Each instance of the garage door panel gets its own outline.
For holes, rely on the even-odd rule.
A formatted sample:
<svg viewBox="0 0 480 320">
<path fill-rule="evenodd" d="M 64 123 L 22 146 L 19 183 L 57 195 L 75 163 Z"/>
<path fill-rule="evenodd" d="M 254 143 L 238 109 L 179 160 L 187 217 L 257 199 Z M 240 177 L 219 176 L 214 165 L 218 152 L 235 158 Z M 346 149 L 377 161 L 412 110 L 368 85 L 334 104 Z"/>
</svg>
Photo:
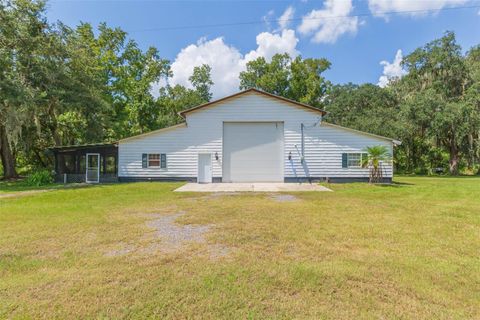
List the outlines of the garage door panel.
<svg viewBox="0 0 480 320">
<path fill-rule="evenodd" d="M 231 123 L 225 122 L 224 127 L 223 148 L 224 152 L 223 171 L 223 181 L 228 182 L 275 181 L 283 181 L 283 122 L 241 122 Z"/>
</svg>

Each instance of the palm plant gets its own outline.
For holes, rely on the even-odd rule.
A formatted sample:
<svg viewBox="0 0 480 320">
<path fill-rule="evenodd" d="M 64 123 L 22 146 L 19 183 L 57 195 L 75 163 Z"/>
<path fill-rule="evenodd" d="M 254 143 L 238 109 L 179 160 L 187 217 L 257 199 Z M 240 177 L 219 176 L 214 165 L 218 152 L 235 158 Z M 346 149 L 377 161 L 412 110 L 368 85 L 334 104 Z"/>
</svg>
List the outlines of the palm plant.
<svg viewBox="0 0 480 320">
<path fill-rule="evenodd" d="M 369 183 L 378 183 L 382 181 L 383 176 L 382 167 L 382 163 L 391 162 L 392 160 L 389 150 L 386 146 L 377 145 L 377 146 L 365 147 L 366 157 L 362 157 L 362 167 L 366 168 L 368 167 L 370 171 L 369 174 Z"/>
</svg>

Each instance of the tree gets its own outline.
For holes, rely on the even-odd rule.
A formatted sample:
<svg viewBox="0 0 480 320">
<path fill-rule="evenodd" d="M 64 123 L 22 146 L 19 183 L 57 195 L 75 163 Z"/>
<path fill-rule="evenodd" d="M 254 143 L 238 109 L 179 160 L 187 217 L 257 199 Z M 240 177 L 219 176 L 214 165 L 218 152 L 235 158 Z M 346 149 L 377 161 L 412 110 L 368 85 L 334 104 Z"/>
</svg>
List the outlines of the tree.
<svg viewBox="0 0 480 320">
<path fill-rule="evenodd" d="M 210 92 L 210 87 L 214 84 L 212 80 L 210 75 L 211 71 L 211 67 L 206 64 L 201 65 L 203 66 L 198 66 L 194 67 L 193 74 L 189 79 L 191 83 L 195 89 L 202 99 L 203 101 L 207 102 L 211 100 L 212 96 Z"/>
<path fill-rule="evenodd" d="M 21 135 L 23 125 L 29 122 L 32 109 L 33 88 L 29 84 L 26 78 L 30 70 L 30 66 L 36 58 L 37 51 L 43 41 L 47 27 L 45 18 L 43 17 L 44 3 L 40 1 L 17 0 L 17 1 L 0 2 L 0 126 L 0 158 L 2 162 L 4 178 L 17 178 L 16 166 L 16 147 Z"/>
<path fill-rule="evenodd" d="M 184 119 L 178 113 L 184 110 L 207 102 L 196 90 L 189 89 L 180 85 L 176 85 L 174 86 L 167 86 L 160 89 L 160 95 L 156 101 L 156 105 L 160 113 L 157 125 L 158 128 L 174 125 L 180 123 Z"/>
<path fill-rule="evenodd" d="M 73 30 L 66 26 L 60 24 L 56 26 L 51 26 L 46 30 L 41 44 L 32 57 L 28 70 L 25 70 L 25 78 L 29 86 L 34 89 L 33 112 L 30 116 L 36 120 L 25 126 L 25 132 L 29 134 L 29 139 L 32 143 L 23 145 L 23 153 L 27 156 L 32 152 L 40 164 L 45 165 L 41 155 L 46 148 L 52 145 L 58 145 L 86 143 L 105 139 L 106 133 L 103 126 L 108 126 L 109 99 L 105 89 L 105 78 L 100 71 L 99 63 L 90 47 L 91 43 L 87 35 L 91 28 L 86 25 L 81 25 L 78 29 Z M 59 164 L 61 168 L 64 164 L 63 159 L 60 155 Z"/>
<path fill-rule="evenodd" d="M 370 173 L 369 176 L 369 183 L 377 183 L 381 182 L 383 178 L 382 167 L 382 162 L 391 162 L 391 156 L 389 152 L 387 147 L 379 145 L 375 146 L 366 147 L 365 151 L 366 153 L 366 157 L 362 157 L 362 167 L 369 168 Z"/>
<path fill-rule="evenodd" d="M 471 82 L 470 83 L 466 90 L 465 96 L 466 102 L 469 106 L 471 111 L 469 115 L 470 119 L 469 123 L 470 125 L 468 137 L 468 155 L 467 159 L 468 165 L 473 171 L 477 161 L 478 164 L 480 157 L 480 45 L 477 45 L 468 52 L 466 58 L 466 62 L 467 68 Z M 480 174 L 480 166 L 478 166 L 477 174 Z"/>
<path fill-rule="evenodd" d="M 248 62 L 246 66 L 246 71 L 240 72 L 240 89 L 242 90 L 251 88 L 255 88 L 274 94 L 287 97 L 288 93 L 289 79 L 290 72 L 289 67 L 291 60 L 290 55 L 286 54 L 277 54 L 273 56 L 271 62 L 267 62 L 264 57 L 260 57 L 255 60 Z"/>
<path fill-rule="evenodd" d="M 138 47 L 134 41 L 129 41 L 126 46 L 125 50 L 121 56 L 120 63 L 114 75 L 117 79 L 116 84 L 117 93 L 116 97 L 117 105 L 121 105 L 126 115 L 127 121 L 123 123 L 124 127 L 128 129 L 126 135 L 130 135 L 147 132 L 156 128 L 159 114 L 158 110 L 155 105 L 155 99 L 151 92 L 152 83 L 158 82 L 162 76 L 167 76 L 169 72 L 169 63 L 166 59 L 161 59 L 156 48 L 150 47 L 144 54 Z"/>
<path fill-rule="evenodd" d="M 160 111 L 158 126 L 161 127 L 170 126 L 178 123 L 184 120 L 179 116 L 179 112 L 198 105 L 206 103 L 211 100 L 210 86 L 214 84 L 211 80 L 210 73 L 211 68 L 207 65 L 203 65 L 200 67 L 196 67 L 191 77 L 189 78 L 194 89 L 190 89 L 180 85 L 171 86 L 169 85 L 160 89 L 160 94 L 156 102 L 156 105 Z"/>
<path fill-rule="evenodd" d="M 134 41 L 126 41 L 126 33 L 118 29 L 112 29 L 101 23 L 96 36 L 91 25 L 83 23 L 73 30 L 61 23 L 50 25 L 45 18 L 45 7 L 43 1 L 12 0 L 0 2 L 0 157 L 5 178 L 16 178 L 16 160 L 26 158 L 26 163 L 47 166 L 48 162 L 44 155 L 44 150 L 53 145 L 76 144 L 111 140 L 157 128 L 159 113 L 155 105 L 155 99 L 151 93 L 151 85 L 169 72 L 169 62 L 159 57 L 156 48 L 150 48 L 145 52 L 141 51 Z M 60 167 L 64 162 L 60 158 Z"/>
<path fill-rule="evenodd" d="M 475 110 L 467 101 L 467 89 L 471 82 L 465 59 L 462 54 L 460 46 L 456 43 L 455 36 L 452 32 L 447 32 L 442 38 L 435 40 L 416 50 L 404 58 L 403 65 L 409 73 L 393 85 L 401 100 L 403 121 L 414 125 L 415 136 L 420 136 L 430 146 L 441 146 L 449 155 L 449 172 L 454 175 L 459 173 L 460 158 L 472 127 L 476 120 L 470 116 Z"/>
<path fill-rule="evenodd" d="M 398 124 L 398 102 L 395 96 L 390 90 L 371 84 L 356 85 L 350 83 L 343 85 L 336 85 L 332 87 L 328 95 L 324 101 L 325 106 L 324 110 L 328 112 L 325 118 L 325 120 L 339 125 L 388 137 L 396 137 L 398 133 L 397 122 Z"/>
<path fill-rule="evenodd" d="M 240 89 L 256 88 L 277 95 L 314 106 L 319 107 L 323 106 L 323 100 L 331 84 L 321 74 L 330 67 L 330 62 L 325 59 L 303 59 L 299 56 L 293 59 L 286 53 L 284 54 L 277 54 L 273 56 L 271 62 L 267 62 L 264 57 L 260 57 L 255 60 L 248 62 L 246 70 L 240 73 Z"/>
<path fill-rule="evenodd" d="M 72 29 L 60 23 L 49 24 L 45 16 L 45 3 L 40 0 L 0 0 L 0 158 L 5 179 L 17 177 L 16 165 L 24 165 L 45 167 L 52 164 L 43 151 L 53 145 L 78 144 L 109 141 L 175 124 L 183 120 L 177 113 L 186 109 L 212 100 L 211 68 L 207 65 L 195 67 L 190 78 L 191 86 L 168 85 L 168 78 L 172 76 L 169 61 L 161 58 L 156 47 L 143 50 L 120 29 L 101 24 L 96 29 L 86 22 Z M 444 36 L 417 49 L 405 57 L 403 66 L 407 73 L 403 78 L 394 80 L 386 89 L 370 84 L 357 85 L 351 84 L 333 86 L 322 75 L 331 65 L 326 59 L 304 59 L 279 53 L 268 61 L 262 57 L 247 63 L 246 70 L 240 74 L 240 89 L 255 88 L 328 110 L 326 120 L 337 124 L 402 140 L 402 145 L 395 151 L 396 169 L 422 173 L 433 172 L 436 167 L 449 167 L 450 174 L 458 174 L 462 169 L 471 172 L 480 171 L 480 46 L 475 46 L 464 55 L 452 32 L 447 32 Z M 154 93 L 151 86 L 166 78 L 167 84 Z"/>
</svg>

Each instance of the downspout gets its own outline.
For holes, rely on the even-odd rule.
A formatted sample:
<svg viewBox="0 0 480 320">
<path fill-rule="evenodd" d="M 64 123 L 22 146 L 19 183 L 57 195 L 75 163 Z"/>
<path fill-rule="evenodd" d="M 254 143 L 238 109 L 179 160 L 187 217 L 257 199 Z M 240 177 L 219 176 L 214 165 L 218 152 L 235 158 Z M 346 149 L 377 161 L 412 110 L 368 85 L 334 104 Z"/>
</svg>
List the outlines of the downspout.
<svg viewBox="0 0 480 320">
<path fill-rule="evenodd" d="M 303 165 L 304 161 L 305 152 L 304 137 L 304 125 L 305 124 L 301 123 L 301 162 Z"/>
</svg>

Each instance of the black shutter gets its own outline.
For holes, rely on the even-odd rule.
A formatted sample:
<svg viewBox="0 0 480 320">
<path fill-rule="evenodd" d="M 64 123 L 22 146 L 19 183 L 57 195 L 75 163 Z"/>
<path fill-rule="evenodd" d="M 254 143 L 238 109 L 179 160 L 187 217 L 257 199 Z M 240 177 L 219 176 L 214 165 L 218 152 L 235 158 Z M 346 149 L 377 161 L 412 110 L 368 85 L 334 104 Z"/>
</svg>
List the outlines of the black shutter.
<svg viewBox="0 0 480 320">
<path fill-rule="evenodd" d="M 161 160 L 160 158 L 161 162 L 160 166 L 161 168 L 165 168 L 167 167 L 166 158 L 166 154 L 161 154 L 160 156 Z"/>
<path fill-rule="evenodd" d="M 142 168 L 147 168 L 148 166 L 148 155 L 144 153 L 143 155 L 142 153 Z"/>
<path fill-rule="evenodd" d="M 348 166 L 347 157 L 347 153 L 342 153 L 342 168 L 347 168 Z"/>
</svg>

